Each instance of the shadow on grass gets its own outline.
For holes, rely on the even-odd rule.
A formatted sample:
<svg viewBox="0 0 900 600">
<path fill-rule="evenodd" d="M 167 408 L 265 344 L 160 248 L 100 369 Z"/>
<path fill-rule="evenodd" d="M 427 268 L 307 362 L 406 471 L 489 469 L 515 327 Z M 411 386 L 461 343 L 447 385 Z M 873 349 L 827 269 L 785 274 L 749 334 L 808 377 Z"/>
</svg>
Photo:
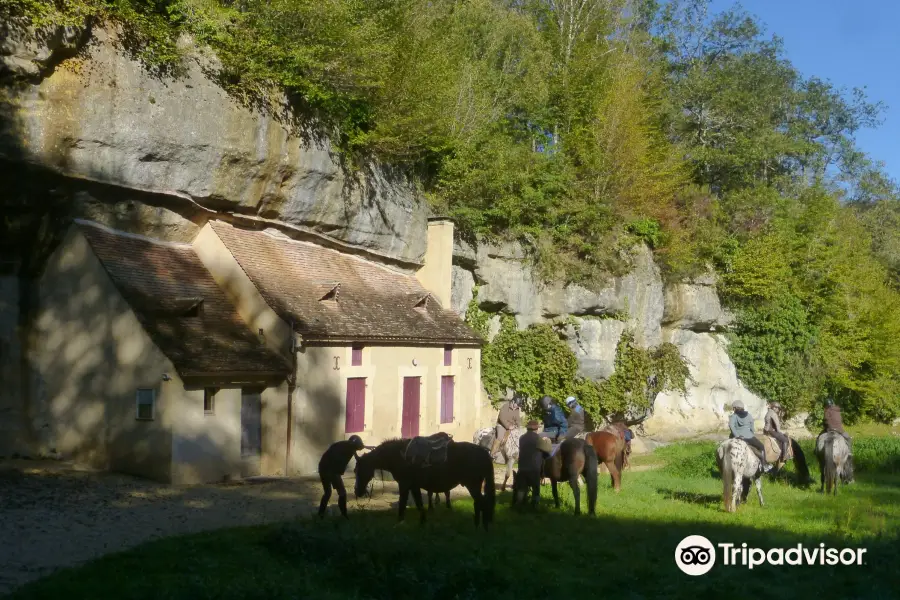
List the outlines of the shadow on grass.
<svg viewBox="0 0 900 600">
<path fill-rule="evenodd" d="M 282 525 L 226 530 L 150 543 L 132 551 L 102 558 L 81 568 L 64 571 L 18 590 L 9 600 L 61 597 L 170 598 L 400 598 L 432 599 L 471 598 L 545 598 L 578 597 L 596 587 L 626 591 L 635 597 L 687 598 L 695 596 L 793 598 L 815 594 L 845 598 L 893 598 L 900 580 L 894 566 L 900 558 L 900 546 L 896 537 L 866 540 L 867 561 L 859 566 L 757 566 L 751 574 L 745 566 L 723 566 L 720 560 L 706 577 L 690 577 L 680 572 L 674 562 L 675 547 L 687 535 L 703 535 L 713 542 L 764 548 L 807 546 L 845 547 L 850 545 L 842 536 L 807 537 L 778 530 L 717 523 L 666 523 L 630 518 L 573 516 L 565 510 L 557 511 L 544 506 L 535 511 L 512 512 L 498 505 L 498 521 L 488 534 L 472 526 L 470 501 L 459 500 L 459 511 L 442 511 L 422 527 L 415 518 L 398 525 L 394 512 L 356 511 L 349 519 L 304 520 Z"/>
<path fill-rule="evenodd" d="M 656 492 L 665 498 L 703 506 L 714 506 L 722 503 L 722 495 L 707 494 L 659 488 Z"/>
</svg>

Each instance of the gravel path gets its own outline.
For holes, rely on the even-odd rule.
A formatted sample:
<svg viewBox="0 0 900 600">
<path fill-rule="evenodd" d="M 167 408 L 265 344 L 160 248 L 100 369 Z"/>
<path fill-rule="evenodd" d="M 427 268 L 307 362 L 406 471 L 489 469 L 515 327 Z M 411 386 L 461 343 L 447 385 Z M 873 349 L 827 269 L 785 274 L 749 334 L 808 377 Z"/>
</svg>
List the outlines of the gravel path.
<svg viewBox="0 0 900 600">
<path fill-rule="evenodd" d="M 14 460 L 0 462 L 0 597 L 29 581 L 48 575 L 58 569 L 77 565 L 105 554 L 124 550 L 154 539 L 227 527 L 255 525 L 294 519 L 314 513 L 322 494 L 318 478 L 245 480 L 233 483 L 180 487 L 156 483 L 133 477 L 90 470 L 66 462 Z M 369 509 L 395 507 L 398 498 L 396 484 L 376 482 L 376 497 L 365 506 Z M 495 465 L 498 489 L 505 473 L 505 467 Z M 467 497 L 469 492 L 460 487 L 453 491 L 452 497 Z M 337 516 L 336 494 L 331 501 L 329 510 Z M 353 489 L 351 476 L 344 479 L 348 489 Z M 350 509 L 356 505 L 351 494 Z M 605 475 L 605 468 L 601 466 L 601 477 Z M 628 471 L 645 470 L 640 467 Z"/>
<path fill-rule="evenodd" d="M 0 461 L 0 597 L 27 582 L 44 576 L 60 568 L 77 565 L 101 555 L 126 549 L 157 538 L 227 527 L 262 524 L 293 519 L 311 514 L 317 508 L 322 489 L 317 479 L 279 479 L 184 487 L 169 486 L 127 476 L 87 470 L 65 462 L 21 461 Z M 367 507 L 386 507 L 397 501 L 396 484 L 386 481 L 383 496 L 380 481 L 376 488 L 379 494 Z M 337 516 L 336 494 L 329 507 Z M 462 487 L 452 495 L 469 495 Z M 352 476 L 344 480 L 352 490 Z M 351 494 L 350 508 L 356 506 Z"/>
</svg>

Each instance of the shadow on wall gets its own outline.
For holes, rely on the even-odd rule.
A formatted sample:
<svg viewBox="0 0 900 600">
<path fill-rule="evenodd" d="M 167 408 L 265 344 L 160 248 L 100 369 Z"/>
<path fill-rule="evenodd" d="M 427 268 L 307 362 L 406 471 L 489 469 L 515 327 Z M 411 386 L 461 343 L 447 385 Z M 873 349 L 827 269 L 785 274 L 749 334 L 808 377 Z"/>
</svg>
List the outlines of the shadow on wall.
<svg viewBox="0 0 900 600">
<path fill-rule="evenodd" d="M 295 400 L 294 431 L 295 440 L 292 447 L 293 467 L 298 474 L 310 474 L 316 472 L 319 459 L 330 444 L 344 439 L 345 417 L 343 400 L 340 388 L 332 385 L 333 364 L 328 353 L 311 351 L 304 347 L 298 352 L 297 361 L 307 361 L 307 368 L 303 370 L 307 375 L 306 380 L 301 380 L 302 376 L 298 376 L 297 387 L 302 389 Z M 279 422 L 287 422 L 286 411 L 283 420 L 279 414 Z"/>
</svg>

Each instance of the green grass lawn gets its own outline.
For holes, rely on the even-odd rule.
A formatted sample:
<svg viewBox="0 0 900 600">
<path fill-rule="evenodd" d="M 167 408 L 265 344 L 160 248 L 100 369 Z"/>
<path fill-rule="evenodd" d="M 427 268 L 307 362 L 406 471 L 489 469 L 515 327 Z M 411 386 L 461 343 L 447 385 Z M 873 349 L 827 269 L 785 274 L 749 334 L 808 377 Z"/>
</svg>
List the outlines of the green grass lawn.
<svg viewBox="0 0 900 600">
<path fill-rule="evenodd" d="M 154 598 L 417 598 L 706 598 L 898 598 L 900 590 L 900 437 L 890 435 L 856 438 L 857 482 L 833 498 L 818 494 L 818 473 L 810 442 L 803 443 L 817 483 L 807 488 L 794 486 L 790 473 L 777 481 L 767 478 L 764 484 L 765 507 L 759 507 L 754 493 L 735 515 L 721 509 L 721 483 L 715 471 L 714 443 L 675 444 L 658 450 L 642 463 L 661 465 L 654 469 L 625 475 L 622 492 L 617 495 L 610 488 L 608 477 L 601 480 L 597 517 L 573 516 L 571 490 L 562 486 L 563 509 L 551 510 L 548 487 L 538 513 L 511 511 L 508 494 L 500 495 L 495 526 L 489 533 L 473 528 L 471 501 L 456 501 L 452 513 L 438 508 L 423 528 L 412 508 L 405 524 L 397 525 L 395 512 L 353 512 L 351 520 L 302 521 L 273 526 L 227 530 L 159 541 L 59 573 L 20 589 L 10 598 Z M 693 577 L 683 574 L 673 562 L 678 541 L 690 534 L 704 535 L 714 543 L 729 542 L 763 548 L 805 546 L 862 547 L 869 549 L 863 566 L 798 566 L 724 567 L 720 560 L 708 575 Z"/>
</svg>

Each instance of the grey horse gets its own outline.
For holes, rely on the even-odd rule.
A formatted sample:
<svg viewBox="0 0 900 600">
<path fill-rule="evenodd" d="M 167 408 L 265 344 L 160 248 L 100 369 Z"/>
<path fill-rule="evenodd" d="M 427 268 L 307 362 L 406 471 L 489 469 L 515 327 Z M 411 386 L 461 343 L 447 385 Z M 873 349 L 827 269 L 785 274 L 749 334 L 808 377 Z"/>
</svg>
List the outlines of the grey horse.
<svg viewBox="0 0 900 600">
<path fill-rule="evenodd" d="M 836 495 L 839 483 L 846 483 L 852 480 L 853 476 L 852 469 L 852 464 L 849 460 L 850 448 L 843 436 L 839 433 L 834 431 L 828 431 L 819 435 L 816 441 L 815 453 L 819 463 L 821 475 L 821 486 L 820 491 Z"/>
</svg>

